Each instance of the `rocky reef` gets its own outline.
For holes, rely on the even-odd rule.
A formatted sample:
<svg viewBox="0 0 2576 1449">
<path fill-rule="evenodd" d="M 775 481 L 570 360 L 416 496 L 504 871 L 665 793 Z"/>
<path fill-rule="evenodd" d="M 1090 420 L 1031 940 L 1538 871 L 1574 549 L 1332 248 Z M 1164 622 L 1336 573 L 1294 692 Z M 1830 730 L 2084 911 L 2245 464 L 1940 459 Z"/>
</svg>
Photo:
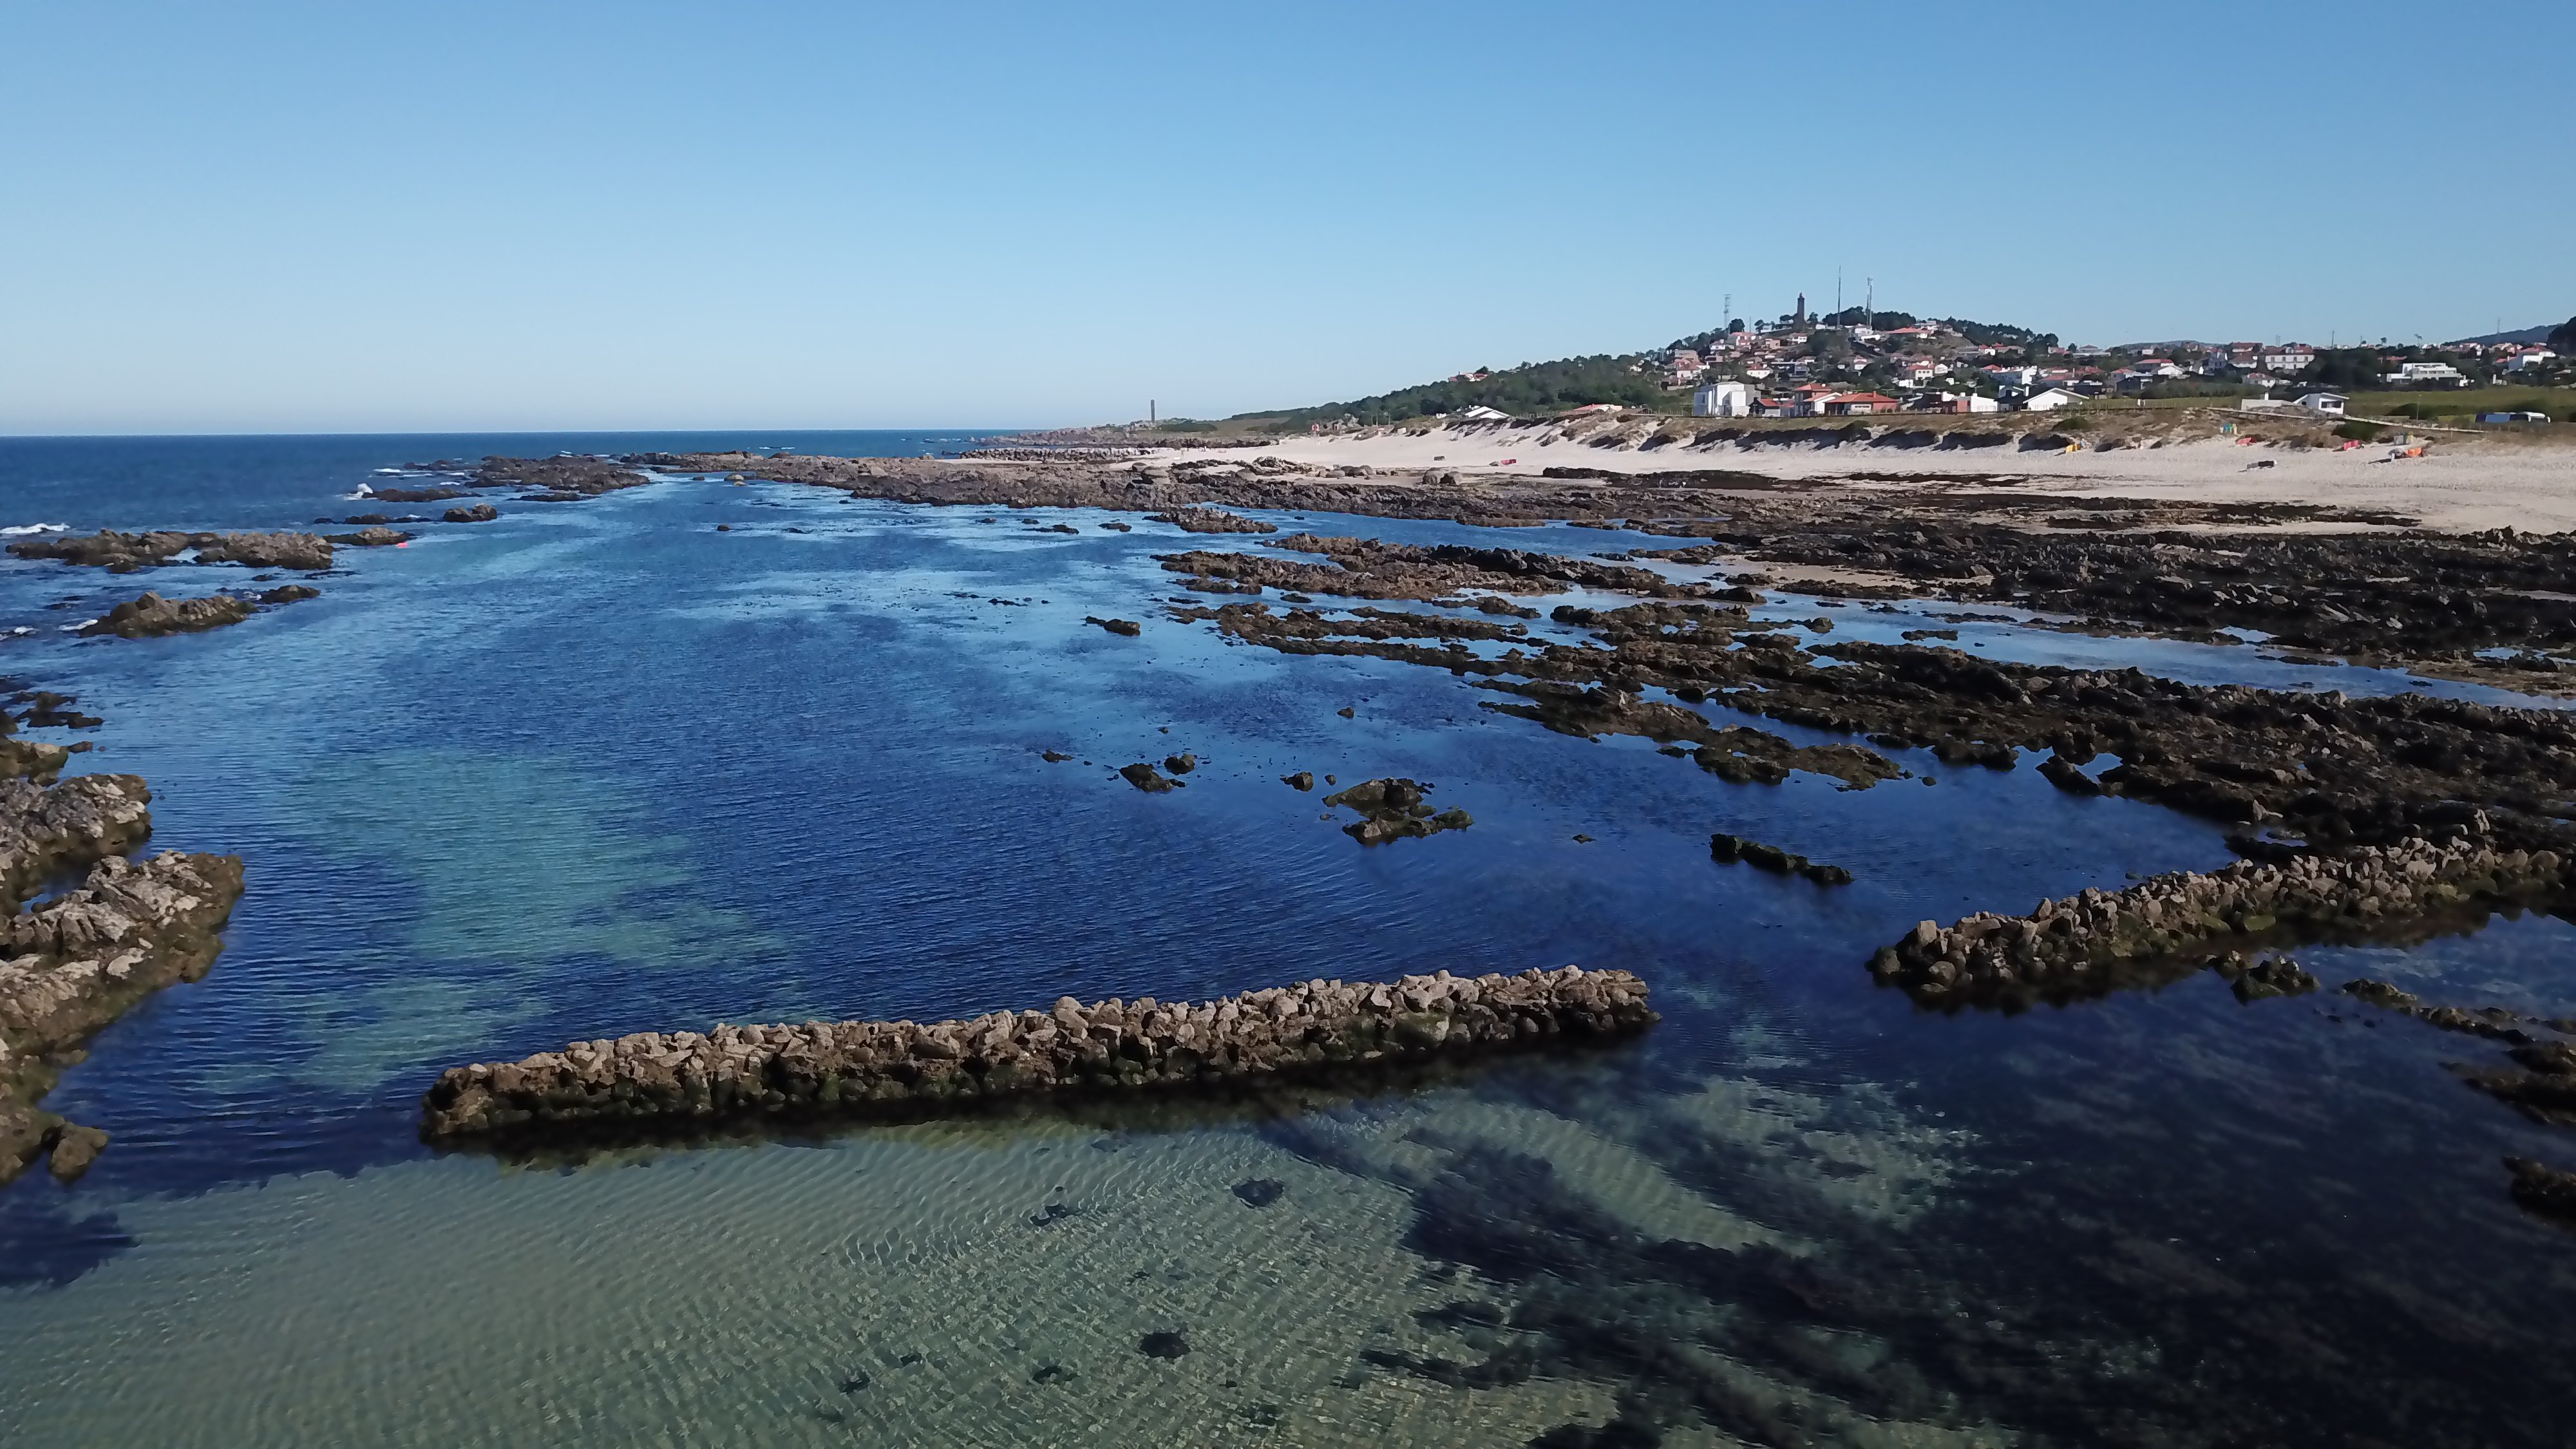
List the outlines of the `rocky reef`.
<svg viewBox="0 0 2576 1449">
<path fill-rule="evenodd" d="M 1711 857 L 1720 864 L 1741 862 L 1775 874 L 1796 875 L 1820 885 L 1850 884 L 1854 875 L 1845 867 L 1814 862 L 1803 856 L 1747 838 L 1721 832 L 1711 835 Z"/>
<path fill-rule="evenodd" d="M 1222 509 L 1205 505 L 1165 510 L 1151 515 L 1153 520 L 1174 525 L 1188 532 L 1207 534 L 1269 534 L 1277 531 L 1273 525 L 1246 518 Z"/>
<path fill-rule="evenodd" d="M 1364 817 L 1343 829 L 1363 845 L 1376 845 L 1403 838 L 1421 838 L 1445 831 L 1466 829 L 1474 823 L 1471 816 L 1461 808 L 1438 812 L 1424 797 L 1434 786 L 1405 778 L 1370 779 L 1324 797 L 1324 805 L 1349 808 Z"/>
<path fill-rule="evenodd" d="M 356 547 L 389 547 L 409 542 L 415 535 L 379 525 L 368 525 L 354 533 L 326 536 L 326 540 L 332 544 Z"/>
<path fill-rule="evenodd" d="M 575 501 L 649 483 L 652 479 L 621 462 L 586 456 L 571 456 L 542 459 L 517 459 L 495 456 L 484 459 L 472 476 L 476 487 L 523 486 L 537 491 L 529 496 L 536 501 Z"/>
<path fill-rule="evenodd" d="M 1870 965 L 1875 976 L 1929 1002 L 1983 1002 L 2113 986 L 2127 971 L 2182 960 L 2198 968 L 2221 942 L 2278 935 L 2311 939 L 2361 938 L 2390 925 L 2445 910 L 2557 899 L 2570 887 L 2568 863 L 2554 852 L 2503 848 L 2483 840 L 2444 842 L 2413 840 L 2329 856 L 2301 855 L 2279 864 L 2242 861 L 2208 874 L 2178 871 L 2112 893 L 2093 888 L 2014 917 L 1982 912 L 1947 927 L 1926 920 L 1895 945 L 1881 948 Z"/>
<path fill-rule="evenodd" d="M 998 1011 L 963 1021 L 809 1023 L 633 1035 L 582 1042 L 516 1062 L 468 1065 L 445 1071 L 423 1098 L 423 1131 L 431 1139 L 586 1125 L 691 1121 L 739 1115 L 805 1116 L 934 1110 L 1024 1093 L 1168 1089 L 1515 1048 L 1563 1038 L 1607 1038 L 1640 1031 L 1655 1021 L 1644 982 L 1626 971 L 1567 968 L 1462 979 L 1445 972 L 1384 983 L 1314 981 L 1196 1004 L 1058 999 L 1051 1011 Z"/>
<path fill-rule="evenodd" d="M 495 521 L 500 516 L 497 509 L 489 503 L 479 502 L 470 505 L 451 508 L 444 511 L 443 521 L 450 523 L 474 523 Z"/>
<path fill-rule="evenodd" d="M 1674 583 L 1646 568 L 1522 550 L 1458 545 L 1415 545 L 1301 533 L 1276 540 L 1270 547 L 1324 556 L 1321 564 L 1257 553 L 1194 551 L 1158 557 L 1166 570 L 1243 585 L 1349 597 L 1425 600 L 1443 599 L 1471 589 L 1503 594 L 1555 593 L 1575 586 L 1622 590 L 1655 597 L 1685 597 L 1707 593 L 1705 585 Z"/>
<path fill-rule="evenodd" d="M 90 536 L 39 537 L 12 541 L 7 552 L 23 559 L 50 559 L 80 566 L 104 567 L 112 572 L 130 572 L 172 564 L 178 554 L 193 550 L 196 562 L 306 571 L 329 569 L 333 562 L 331 542 L 313 533 L 197 532 L 156 531 L 139 533 L 104 531 Z"/>
<path fill-rule="evenodd" d="M 138 866 L 123 856 L 149 835 L 149 791 L 137 776 L 85 775 L 48 787 L 21 775 L 0 779 L 0 912 L 0 1038 L 0 1183 L 11 1181 L 34 1159 L 51 1149 L 57 1175 L 69 1179 L 83 1172 L 107 1139 L 95 1129 L 71 1127 L 35 1106 L 87 1038 L 153 990 L 203 973 L 216 951 L 214 937 L 241 891 L 239 859 L 168 852 Z M 81 885 L 22 911 L 27 894 L 59 872 L 85 863 L 90 867 Z"/>
<path fill-rule="evenodd" d="M 149 835 L 148 790 L 140 776 L 103 774 L 79 776 L 49 788 L 27 778 L 0 778 L 0 903 L 12 909 L 61 864 L 99 859 L 131 850 Z"/>
<path fill-rule="evenodd" d="M 209 630 L 241 622 L 258 611 L 251 600 L 221 594 L 201 598 L 178 600 L 166 599 L 156 592 L 148 592 L 113 607 L 106 615 L 81 628 L 83 635 L 112 635 L 130 639 Z"/>
</svg>

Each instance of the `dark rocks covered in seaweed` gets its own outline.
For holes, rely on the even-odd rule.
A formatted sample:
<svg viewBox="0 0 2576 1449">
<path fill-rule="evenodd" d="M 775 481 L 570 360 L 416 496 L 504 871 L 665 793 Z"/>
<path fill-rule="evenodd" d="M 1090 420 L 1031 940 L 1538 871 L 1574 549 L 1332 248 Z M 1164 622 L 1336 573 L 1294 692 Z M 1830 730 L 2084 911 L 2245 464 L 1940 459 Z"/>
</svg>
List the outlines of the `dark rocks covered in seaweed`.
<svg viewBox="0 0 2576 1449">
<path fill-rule="evenodd" d="M 1742 862 L 1775 874 L 1797 875 L 1820 885 L 1840 885 L 1852 883 L 1853 875 L 1847 868 L 1814 862 L 1803 856 L 1746 838 L 1721 832 L 1711 835 L 1711 856 L 1720 863 Z"/>
<path fill-rule="evenodd" d="M 2510 1190 L 2514 1199 L 2524 1207 L 2538 1214 L 2556 1219 L 2576 1228 L 2576 1172 L 2557 1169 L 2530 1159 L 2509 1156 L 2504 1162 L 2512 1177 Z"/>
<path fill-rule="evenodd" d="M 446 509 L 442 520 L 449 523 L 474 523 L 496 521 L 500 516 L 498 510 L 490 503 L 479 502 L 466 506 Z"/>
<path fill-rule="evenodd" d="M 1459 545 L 1414 545 L 1351 537 L 1326 537 L 1303 533 L 1276 540 L 1269 547 L 1324 556 L 1329 562 L 1318 564 L 1258 552 L 1226 553 L 1196 551 L 1159 557 L 1165 569 L 1211 579 L 1304 592 L 1384 599 L 1436 600 L 1473 590 L 1497 594 L 1553 593 L 1575 586 L 1625 590 L 1652 596 L 1682 597 L 1706 592 L 1699 584 L 1676 584 L 1644 568 L 1523 550 Z"/>
<path fill-rule="evenodd" d="M 1150 515 L 1153 520 L 1173 525 L 1187 532 L 1203 534 L 1269 534 L 1277 531 L 1273 525 L 1254 520 L 1215 507 L 1195 506 L 1168 510 Z"/>
<path fill-rule="evenodd" d="M 1444 831 L 1469 828 L 1474 822 L 1464 810 L 1435 811 L 1424 794 L 1435 787 L 1409 779 L 1392 777 L 1368 780 L 1324 797 L 1324 805 L 1350 808 L 1365 817 L 1343 829 L 1364 845 L 1375 845 L 1402 838 L 1421 838 Z"/>
<path fill-rule="evenodd" d="M 1641 733 L 1650 738 L 1707 739 L 1719 727 L 1644 694 L 1659 687 L 1685 703 L 1709 701 L 1806 728 L 1864 737 L 1891 749 L 1924 747 L 1946 761 L 2010 768 L 2020 748 L 2054 751 L 2042 770 L 2059 788 L 2139 799 L 2232 824 L 2263 826 L 2325 850 L 2482 830 L 2522 847 L 2576 849 L 2576 832 L 2555 804 L 2576 791 L 2576 721 L 2561 711 L 2510 708 L 2419 696 L 2370 698 L 2183 683 L 2141 673 L 2001 663 L 1948 649 L 1852 642 L 1806 650 L 1778 632 L 1751 633 L 1740 611 L 1692 604 L 1644 603 L 1614 611 L 1559 608 L 1557 620 L 1590 628 L 1606 646 L 1550 644 L 1489 657 L 1362 634 L 1385 624 L 1237 606 L 1210 614 L 1222 632 L 1284 652 L 1378 657 L 1486 677 L 1492 688 L 1531 698 L 1533 707 L 1497 706 L 1571 733 Z M 1769 747 L 1700 761 L 1762 780 Z M 1857 746 L 1824 746 L 1867 775 L 1882 779 L 1900 772 Z M 2089 777 L 2079 767 L 2107 752 L 2121 757 L 2117 766 Z"/>
<path fill-rule="evenodd" d="M 1166 792 L 1179 787 L 1181 783 L 1163 776 L 1148 762 L 1136 762 L 1119 768 L 1118 773 L 1137 789 L 1149 793 Z"/>
<path fill-rule="evenodd" d="M 2315 976 L 2290 957 L 2272 956 L 2249 959 L 2244 952 L 2231 951 L 2211 963 L 2211 969 L 2228 982 L 2232 993 L 2239 1002 L 2248 1004 L 2260 1000 L 2309 994 L 2318 990 L 2320 984 Z"/>
<path fill-rule="evenodd" d="M 1556 1038 L 1617 1038 L 1653 1024 L 1645 985 L 1629 972 L 1568 968 L 1467 978 L 1441 973 L 1384 983 L 1310 982 L 1192 1005 L 1143 999 L 1092 1004 L 1061 997 L 1050 1012 L 1000 1012 L 944 1023 L 855 1022 L 716 1028 L 713 1032 L 645 1033 L 586 1042 L 519 1061 L 453 1068 L 423 1098 L 424 1132 L 436 1138 L 558 1125 L 699 1119 L 746 1114 L 810 1115 L 929 1108 L 1031 1092 L 1168 1088 L 1528 1046 Z"/>
<path fill-rule="evenodd" d="M 265 605 L 280 605 L 317 598 L 322 592 L 318 589 L 304 584 L 288 584 L 269 589 L 258 595 L 258 602 Z"/>
<path fill-rule="evenodd" d="M 1117 618 L 1105 618 L 1097 616 L 1086 616 L 1085 623 L 1099 627 L 1112 634 L 1128 637 L 1135 637 L 1141 634 L 1141 625 L 1134 621 Z"/>
</svg>

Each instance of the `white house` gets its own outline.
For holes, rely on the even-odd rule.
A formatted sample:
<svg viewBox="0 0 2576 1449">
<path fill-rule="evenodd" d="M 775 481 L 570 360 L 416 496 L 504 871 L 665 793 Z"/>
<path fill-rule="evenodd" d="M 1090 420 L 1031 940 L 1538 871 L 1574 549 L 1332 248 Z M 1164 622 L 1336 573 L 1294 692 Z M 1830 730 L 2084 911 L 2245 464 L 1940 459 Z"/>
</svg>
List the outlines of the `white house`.
<svg viewBox="0 0 2576 1449">
<path fill-rule="evenodd" d="M 1506 420 L 1510 415 L 1500 410 L 1484 405 L 1472 405 L 1456 414 L 1459 419 L 1473 421 L 1483 421 Z"/>
<path fill-rule="evenodd" d="M 2023 403 L 2023 410 L 2034 412 L 2054 411 L 2085 401 L 2080 395 L 2061 388 L 2048 388 L 2032 395 Z"/>
<path fill-rule="evenodd" d="M 1727 381 L 1703 385 L 1692 394 L 1692 414 L 1697 417 L 1734 418 L 1752 416 L 1753 389 L 1745 382 Z"/>
<path fill-rule="evenodd" d="M 2546 347 L 2531 347 L 2518 352 L 2504 363 L 2507 370 L 2521 371 L 2556 359 L 2558 354 Z"/>
<path fill-rule="evenodd" d="M 2315 361 L 2315 349 L 2300 343 L 2266 349 L 2261 361 L 2262 369 L 2276 373 L 2294 373 L 2303 371 Z"/>
<path fill-rule="evenodd" d="M 2342 417 L 2346 415 L 2347 397 L 2338 393 L 2318 392 L 2305 395 L 2297 400 L 2297 407 L 2318 416 Z"/>
<path fill-rule="evenodd" d="M 2468 379 L 2452 365 L 2445 363 L 2408 362 L 2401 364 L 2398 372 L 2386 375 L 2387 382 L 2403 384 L 2446 384 L 2465 387 Z"/>
</svg>

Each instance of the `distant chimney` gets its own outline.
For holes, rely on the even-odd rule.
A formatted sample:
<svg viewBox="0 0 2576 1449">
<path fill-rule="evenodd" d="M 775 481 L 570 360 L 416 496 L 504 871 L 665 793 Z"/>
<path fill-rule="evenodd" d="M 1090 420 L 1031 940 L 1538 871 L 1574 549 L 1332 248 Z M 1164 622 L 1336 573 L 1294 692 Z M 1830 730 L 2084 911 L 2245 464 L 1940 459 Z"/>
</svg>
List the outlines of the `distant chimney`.
<svg viewBox="0 0 2576 1449">
<path fill-rule="evenodd" d="M 1803 292 L 1799 292 L 1797 298 L 1793 318 L 1793 326 L 1804 326 L 1806 319 L 1806 305 Z"/>
</svg>

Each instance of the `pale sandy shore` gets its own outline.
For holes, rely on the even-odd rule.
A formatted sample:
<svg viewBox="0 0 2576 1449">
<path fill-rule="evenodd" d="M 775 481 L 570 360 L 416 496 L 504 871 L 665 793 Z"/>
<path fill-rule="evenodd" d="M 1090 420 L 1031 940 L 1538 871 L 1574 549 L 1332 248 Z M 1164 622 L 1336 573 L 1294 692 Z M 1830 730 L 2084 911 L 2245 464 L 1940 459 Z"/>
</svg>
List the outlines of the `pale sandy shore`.
<svg viewBox="0 0 2576 1449">
<path fill-rule="evenodd" d="M 1220 449 L 1175 456 L 1235 460 L 1258 454 L 1309 465 L 1534 474 L 1553 466 L 1624 472 L 1726 468 L 1788 480 L 1851 479 L 1857 489 L 1939 485 L 1939 480 L 2009 478 L 2037 493 L 2202 503 L 2281 502 L 2405 514 L 2436 530 L 2466 532 L 2508 527 L 2537 532 L 2576 531 L 2576 448 L 2437 436 L 2422 457 L 2390 461 L 2387 444 L 2339 451 L 2196 441 L 2110 451 L 2049 452 L 2009 446 L 1963 450 L 1850 446 L 1705 444 L 1640 447 L 1631 429 L 1577 437 L 1556 424 L 1463 426 L 1421 432 L 1381 430 L 1350 436 L 1288 438 L 1256 450 Z"/>
</svg>

